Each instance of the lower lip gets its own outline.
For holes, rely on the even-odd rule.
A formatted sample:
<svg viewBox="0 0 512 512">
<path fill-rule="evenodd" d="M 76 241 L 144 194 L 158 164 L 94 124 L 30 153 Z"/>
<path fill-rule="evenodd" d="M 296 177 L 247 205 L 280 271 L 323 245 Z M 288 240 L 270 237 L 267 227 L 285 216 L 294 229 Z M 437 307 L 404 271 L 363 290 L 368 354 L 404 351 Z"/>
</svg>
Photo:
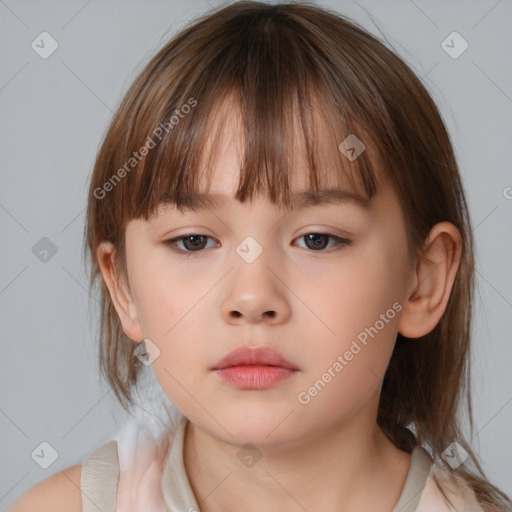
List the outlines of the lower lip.
<svg viewBox="0 0 512 512">
<path fill-rule="evenodd" d="M 285 380 L 294 374 L 296 370 L 288 368 L 282 367 L 263 365 L 244 365 L 242 366 L 237 366 L 214 370 L 221 376 L 221 378 L 225 381 L 241 389 L 246 389 L 259 390 L 269 388 L 281 381 Z"/>
</svg>

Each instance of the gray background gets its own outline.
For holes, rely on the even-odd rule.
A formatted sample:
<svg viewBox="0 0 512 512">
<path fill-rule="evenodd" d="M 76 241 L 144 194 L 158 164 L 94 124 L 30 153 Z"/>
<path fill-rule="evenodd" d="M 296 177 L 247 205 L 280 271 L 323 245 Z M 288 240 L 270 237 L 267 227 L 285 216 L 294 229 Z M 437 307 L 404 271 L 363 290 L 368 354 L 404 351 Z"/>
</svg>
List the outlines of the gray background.
<svg viewBox="0 0 512 512">
<path fill-rule="evenodd" d="M 202 0 L 132 1 L 73 0 L 64 2 L 0 0 L 0 64 L 1 153 L 0 222 L 2 238 L 0 258 L 0 309 L 2 352 L 0 363 L 0 429 L 1 437 L 0 502 L 4 507 L 36 483 L 66 467 L 79 463 L 94 449 L 111 438 L 123 416 L 107 387 L 99 382 L 96 359 L 95 322 L 96 297 L 89 297 L 81 252 L 87 182 L 100 140 L 114 111 L 126 89 L 154 52 L 189 19 L 220 3 Z M 476 434 L 473 440 L 490 480 L 512 495 L 512 402 L 511 342 L 512 312 L 512 188 L 512 130 L 511 1 L 429 1 L 424 0 L 343 2 L 335 0 L 323 3 L 356 20 L 378 36 L 380 28 L 395 49 L 419 75 L 439 105 L 455 146 L 468 195 L 477 245 L 477 293 L 473 376 Z M 60 456 L 47 470 L 40 468 L 29 455 L 43 440 L 51 444 Z M 48 59 L 42 59 L 30 46 L 43 30 L 49 32 L 60 46 Z M 456 60 L 447 54 L 440 43 L 456 30 L 470 45 Z M 44 236 L 51 240 L 58 251 L 44 263 L 31 250 Z"/>
</svg>

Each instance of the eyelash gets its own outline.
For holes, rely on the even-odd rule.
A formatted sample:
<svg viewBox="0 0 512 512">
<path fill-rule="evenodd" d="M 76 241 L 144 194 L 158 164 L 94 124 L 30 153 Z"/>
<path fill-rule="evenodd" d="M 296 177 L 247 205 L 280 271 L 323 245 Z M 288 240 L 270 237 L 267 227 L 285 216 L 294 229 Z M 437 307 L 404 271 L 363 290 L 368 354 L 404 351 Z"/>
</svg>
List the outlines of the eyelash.
<svg viewBox="0 0 512 512">
<path fill-rule="evenodd" d="M 214 238 L 197 233 L 193 233 L 166 240 L 162 243 L 174 251 L 186 255 L 187 257 L 192 256 L 197 253 L 199 254 L 206 249 L 202 249 L 195 251 L 184 250 L 177 247 L 177 243 L 185 239 L 196 236 L 199 236 L 205 238 L 212 239 Z M 348 239 L 339 237 L 330 233 L 316 232 L 312 232 L 299 236 L 297 240 L 305 237 L 308 235 L 315 234 L 329 237 L 335 241 L 334 250 L 338 250 L 345 246 L 349 246 L 352 242 Z M 333 247 L 329 250 L 322 249 L 317 251 L 311 249 L 310 252 L 332 252 Z"/>
</svg>

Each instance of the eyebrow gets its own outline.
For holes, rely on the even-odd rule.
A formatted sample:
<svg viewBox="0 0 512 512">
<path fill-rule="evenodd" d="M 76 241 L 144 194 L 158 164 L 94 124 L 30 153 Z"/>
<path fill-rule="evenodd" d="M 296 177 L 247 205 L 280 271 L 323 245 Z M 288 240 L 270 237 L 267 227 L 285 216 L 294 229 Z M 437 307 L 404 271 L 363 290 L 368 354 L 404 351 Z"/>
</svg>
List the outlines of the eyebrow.
<svg viewBox="0 0 512 512">
<path fill-rule="evenodd" d="M 354 192 L 338 189 L 324 189 L 316 193 L 309 191 L 292 192 L 290 195 L 291 210 L 296 210 L 314 206 L 318 206 L 332 204 L 351 204 L 364 211 L 369 211 L 372 205 L 370 200 Z M 202 210 L 210 208 L 215 208 L 231 199 L 230 197 L 223 194 L 201 193 L 194 193 L 186 196 L 182 201 L 185 207 L 195 210 Z"/>
</svg>

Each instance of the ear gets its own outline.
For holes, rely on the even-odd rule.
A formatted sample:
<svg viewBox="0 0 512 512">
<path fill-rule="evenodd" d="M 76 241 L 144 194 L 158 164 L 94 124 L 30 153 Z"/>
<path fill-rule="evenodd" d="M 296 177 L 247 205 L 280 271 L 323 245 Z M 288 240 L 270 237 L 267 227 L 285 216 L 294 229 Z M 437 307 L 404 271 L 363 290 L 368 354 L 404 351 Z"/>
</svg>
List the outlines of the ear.
<svg viewBox="0 0 512 512">
<path fill-rule="evenodd" d="M 96 250 L 96 254 L 103 278 L 110 293 L 111 299 L 122 324 L 123 330 L 128 337 L 134 341 L 140 342 L 144 339 L 144 335 L 136 306 L 132 299 L 129 287 L 115 273 L 114 260 L 114 248 L 112 243 L 108 242 L 101 242 Z"/>
<path fill-rule="evenodd" d="M 427 334 L 433 330 L 440 320 L 445 311 L 460 262 L 461 252 L 461 238 L 460 233 L 456 226 L 449 222 L 442 222 L 433 226 L 426 241 L 424 248 L 414 267 L 409 280 L 408 291 L 397 330 L 404 336 L 410 338 L 416 338 Z"/>
</svg>

